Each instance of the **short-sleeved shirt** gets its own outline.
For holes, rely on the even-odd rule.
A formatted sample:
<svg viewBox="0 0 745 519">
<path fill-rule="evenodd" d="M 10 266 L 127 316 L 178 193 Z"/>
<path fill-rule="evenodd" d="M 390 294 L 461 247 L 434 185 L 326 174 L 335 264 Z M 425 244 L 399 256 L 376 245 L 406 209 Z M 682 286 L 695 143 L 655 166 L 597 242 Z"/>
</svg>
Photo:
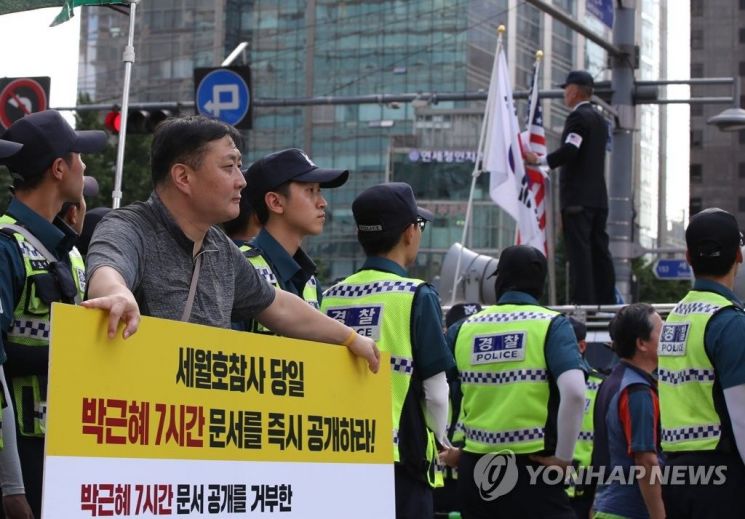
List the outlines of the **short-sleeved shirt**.
<svg viewBox="0 0 745 519">
<path fill-rule="evenodd" d="M 276 276 L 280 287 L 302 298 L 305 286 L 309 279 L 315 275 L 317 268 L 314 262 L 300 247 L 292 257 L 264 227 L 255 238 L 250 241 L 250 245 L 260 250 L 263 257 L 269 264 Z M 322 290 L 319 283 L 317 287 L 318 302 L 321 303 Z"/>
<path fill-rule="evenodd" d="M 0 232 L 0 363 L 4 363 L 6 359 L 6 335 L 12 324 L 15 308 L 23 290 L 26 279 L 26 273 L 22 256 L 15 238 Z M 16 198 L 13 197 L 5 213 L 15 219 L 18 224 L 24 226 L 33 235 L 52 253 L 61 261 L 69 262 L 69 254 L 77 238 L 77 234 L 72 229 L 57 218 L 53 224 Z"/>
<path fill-rule="evenodd" d="M 710 280 L 696 279 L 693 289 L 699 291 L 708 291 L 716 293 L 733 302 L 735 307 L 726 308 L 715 314 L 709 321 L 705 336 L 705 345 L 706 351 L 715 368 L 717 379 L 723 390 L 740 385 L 745 384 L 745 313 L 742 309 L 743 304 L 733 292 L 725 286 Z"/>
<path fill-rule="evenodd" d="M 651 387 L 639 384 L 627 387 L 620 394 L 618 407 L 619 419 L 624 431 L 627 444 L 627 452 L 629 456 L 639 453 L 648 452 L 657 452 L 659 441 L 657 434 L 659 423 L 659 403 L 657 394 Z"/>
<path fill-rule="evenodd" d="M 569 320 L 564 315 L 559 315 L 550 322 L 545 351 L 547 366 L 555 380 L 564 372 L 573 369 L 584 370 L 573 328 Z M 539 305 L 537 299 L 527 293 L 518 291 L 507 291 L 499 298 L 498 305 L 520 304 Z M 459 330 L 465 320 L 454 324 L 447 330 L 447 336 L 450 348 L 454 351 Z"/>
<path fill-rule="evenodd" d="M 142 315 L 179 320 L 185 307 L 194 268 L 193 242 L 183 232 L 157 194 L 153 193 L 147 202 L 139 202 L 111 212 L 98 224 L 91 241 L 87 258 L 90 279 L 101 266 L 109 266 L 119 273 L 136 298 Z M 253 318 L 273 302 L 275 295 L 274 288 L 264 281 L 247 261 L 238 248 L 217 226 L 208 228 L 199 253 L 202 259 L 196 294 L 189 322 L 230 329 L 231 320 L 239 321 Z"/>
<path fill-rule="evenodd" d="M 418 374 L 423 381 L 441 372 L 447 372 L 455 367 L 455 362 L 452 354 L 446 344 L 442 328 L 442 314 L 438 295 L 433 286 L 424 283 L 415 294 L 412 307 L 413 332 L 412 353 Z M 406 270 L 395 262 L 388 259 L 376 256 L 367 258 L 361 270 L 376 270 L 390 273 L 403 277 L 408 277 Z"/>
</svg>

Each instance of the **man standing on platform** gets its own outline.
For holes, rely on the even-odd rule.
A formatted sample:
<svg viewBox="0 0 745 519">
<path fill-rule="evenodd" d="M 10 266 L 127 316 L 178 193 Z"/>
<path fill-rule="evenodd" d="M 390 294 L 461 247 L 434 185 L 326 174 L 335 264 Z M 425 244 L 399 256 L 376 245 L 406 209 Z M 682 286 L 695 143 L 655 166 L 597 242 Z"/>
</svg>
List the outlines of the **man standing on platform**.
<svg viewBox="0 0 745 519">
<path fill-rule="evenodd" d="M 525 159 L 528 164 L 544 165 L 553 169 L 561 166 L 560 187 L 560 205 L 565 247 L 569 262 L 570 294 L 571 301 L 576 304 L 615 304 L 615 275 L 609 248 L 609 238 L 605 229 L 608 215 L 608 199 L 605 178 L 605 153 L 608 136 L 608 127 L 604 118 L 590 103 L 594 85 L 593 77 L 587 71 L 571 71 L 562 87 L 564 91 L 564 104 L 572 110 L 566 120 L 559 148 L 542 158 L 531 152 L 526 152 Z"/>
</svg>

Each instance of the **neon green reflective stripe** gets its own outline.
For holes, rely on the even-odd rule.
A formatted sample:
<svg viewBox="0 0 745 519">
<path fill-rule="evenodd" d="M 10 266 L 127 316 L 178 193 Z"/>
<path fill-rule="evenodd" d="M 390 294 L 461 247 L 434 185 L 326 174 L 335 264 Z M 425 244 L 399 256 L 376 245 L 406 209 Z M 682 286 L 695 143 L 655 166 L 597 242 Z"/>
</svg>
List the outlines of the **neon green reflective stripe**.
<svg viewBox="0 0 745 519">
<path fill-rule="evenodd" d="M 411 336 L 411 316 L 414 296 L 419 286 L 424 283 L 422 280 L 405 278 L 389 273 L 372 270 L 363 270 L 328 289 L 324 294 L 321 310 L 329 316 L 346 324 L 362 334 L 374 338 L 379 349 L 391 354 L 392 377 L 392 419 L 394 431 L 394 460 L 400 461 L 397 438 L 401 415 L 405 399 L 409 389 L 413 367 Z"/>
<path fill-rule="evenodd" d="M 246 256 L 248 260 L 252 265 L 260 276 L 277 289 L 281 289 L 279 282 L 274 272 L 269 264 L 261 254 Z M 303 288 L 303 292 L 302 297 L 305 301 L 316 309 L 320 308 L 318 297 L 318 283 L 315 276 L 311 276 Z M 259 333 L 274 334 L 271 331 L 256 321 L 252 321 L 252 331 Z M 249 245 L 245 244 L 239 248 L 244 254 L 255 249 Z"/>
<path fill-rule="evenodd" d="M 661 441 L 663 450 L 671 452 L 715 450 L 721 436 L 721 422 L 714 406 L 713 395 L 715 373 L 705 349 L 705 331 L 710 318 L 722 308 L 733 306 L 731 301 L 713 292 L 690 291 L 669 315 L 662 330 L 658 352 L 659 363 L 658 382 L 662 436 Z"/>
<path fill-rule="evenodd" d="M 602 379 L 590 374 L 586 382 L 585 405 L 581 427 L 577 442 L 575 448 L 574 458 L 578 461 L 579 465 L 585 467 L 590 465 L 593 446 L 594 433 L 593 416 L 593 412 L 598 389 Z"/>
<path fill-rule="evenodd" d="M 81 254 L 77 248 L 78 247 L 73 247 L 69 254 L 73 277 L 78 293 L 78 297 L 80 301 L 84 300 L 87 280 L 85 264 Z"/>
<path fill-rule="evenodd" d="M 35 283 L 29 281 L 35 276 L 49 273 L 47 260 L 21 233 L 13 233 L 23 257 L 26 281 L 20 297 L 14 310 L 14 318 L 7 335 L 9 343 L 31 347 L 44 347 L 49 345 L 50 323 L 50 307 L 37 296 Z M 46 398 L 38 375 L 45 376 L 46 372 L 37 374 L 13 378 L 10 382 L 10 392 L 13 397 L 18 420 L 19 431 L 22 435 L 40 437 L 45 433 Z M 77 249 L 73 248 L 69 255 L 71 270 L 79 298 L 82 299 L 85 289 L 85 268 L 83 260 Z M 16 219 L 4 214 L 0 219 L 0 224 L 16 224 Z"/>
<path fill-rule="evenodd" d="M 545 343 L 551 321 L 558 313 L 536 305 L 497 305 L 485 309 L 467 319 L 460 329 L 456 343 L 455 356 L 462 383 L 463 400 L 461 405 L 465 435 L 465 451 L 487 454 L 501 448 L 509 448 L 519 455 L 543 451 L 549 399 L 548 370 L 545 359 Z"/>
</svg>

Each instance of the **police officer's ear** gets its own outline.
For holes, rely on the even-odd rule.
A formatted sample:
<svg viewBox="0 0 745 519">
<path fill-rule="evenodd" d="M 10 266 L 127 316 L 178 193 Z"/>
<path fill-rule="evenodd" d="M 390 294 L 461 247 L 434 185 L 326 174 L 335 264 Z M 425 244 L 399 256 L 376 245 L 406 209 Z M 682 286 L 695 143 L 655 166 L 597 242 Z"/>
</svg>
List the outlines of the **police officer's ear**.
<svg viewBox="0 0 745 519">
<path fill-rule="evenodd" d="M 271 191 L 264 194 L 264 202 L 269 214 L 273 213 L 278 214 L 284 214 L 285 197 L 280 193 Z"/>
<path fill-rule="evenodd" d="M 418 225 L 417 223 L 413 223 L 405 228 L 402 234 L 401 240 L 403 240 L 403 243 L 407 246 L 415 241 L 416 236 L 419 232 Z"/>
<path fill-rule="evenodd" d="M 59 157 L 54 160 L 49 168 L 50 173 L 54 179 L 58 180 L 62 180 L 64 175 L 70 168 L 64 157 Z"/>
</svg>

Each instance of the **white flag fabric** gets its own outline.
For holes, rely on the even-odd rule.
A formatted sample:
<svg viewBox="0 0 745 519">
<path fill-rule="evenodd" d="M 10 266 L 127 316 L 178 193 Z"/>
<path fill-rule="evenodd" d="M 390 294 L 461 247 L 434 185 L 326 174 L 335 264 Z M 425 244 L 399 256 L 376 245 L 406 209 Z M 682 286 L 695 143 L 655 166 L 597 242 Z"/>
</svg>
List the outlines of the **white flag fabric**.
<svg viewBox="0 0 745 519">
<path fill-rule="evenodd" d="M 490 195 L 493 200 L 516 220 L 521 243 L 533 246 L 544 252 L 545 240 L 536 217 L 534 195 L 527 177 L 519 143 L 520 130 L 513 102 L 513 94 L 504 50 L 500 49 L 493 67 L 487 102 L 487 130 L 483 153 L 483 170 L 490 172 Z"/>
</svg>

